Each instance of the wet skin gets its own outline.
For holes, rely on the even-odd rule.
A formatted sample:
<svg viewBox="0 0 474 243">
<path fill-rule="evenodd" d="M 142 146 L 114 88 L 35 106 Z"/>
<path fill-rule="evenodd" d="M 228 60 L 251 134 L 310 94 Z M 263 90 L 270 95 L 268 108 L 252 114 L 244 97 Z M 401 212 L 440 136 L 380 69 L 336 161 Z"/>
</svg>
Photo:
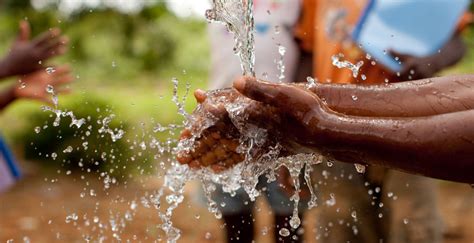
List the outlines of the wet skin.
<svg viewBox="0 0 474 243">
<path fill-rule="evenodd" d="M 288 84 L 276 84 L 257 81 L 252 78 L 244 77 L 235 81 L 234 87 L 244 95 L 252 99 L 276 108 L 279 118 L 268 123 L 276 122 L 280 128 L 279 132 L 302 145 L 313 147 L 343 162 L 376 164 L 417 174 L 443 179 L 470 183 L 474 183 L 474 116 L 474 99 L 471 88 L 474 84 L 474 76 L 451 76 L 396 84 L 372 86 L 318 84 L 311 91 L 300 85 Z M 357 100 L 352 99 L 353 95 L 357 96 Z"/>
</svg>

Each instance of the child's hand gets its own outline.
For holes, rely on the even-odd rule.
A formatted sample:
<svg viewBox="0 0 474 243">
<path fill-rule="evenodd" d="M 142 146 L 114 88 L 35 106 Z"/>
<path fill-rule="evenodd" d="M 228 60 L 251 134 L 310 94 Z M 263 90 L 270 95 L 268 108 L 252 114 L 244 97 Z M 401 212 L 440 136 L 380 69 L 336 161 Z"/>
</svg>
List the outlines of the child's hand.
<svg viewBox="0 0 474 243">
<path fill-rule="evenodd" d="M 62 66 L 57 68 L 56 68 L 54 72 L 49 73 L 44 70 L 37 71 L 33 73 L 24 76 L 20 79 L 18 83 L 14 89 L 15 98 L 21 98 L 32 99 L 41 101 L 51 103 L 51 94 L 46 91 L 49 84 L 54 88 L 54 92 L 56 93 L 68 92 L 69 90 L 61 87 L 70 83 L 73 79 L 70 74 L 70 69 L 66 66 Z"/>
<path fill-rule="evenodd" d="M 28 22 L 24 21 L 20 22 L 19 34 L 15 42 L 14 42 L 7 55 L 0 63 L 0 68 L 4 77 L 19 75 L 24 75 L 44 68 L 42 63 L 46 63 L 47 59 L 66 53 L 68 40 L 65 36 L 60 36 L 61 32 L 58 28 L 51 29 L 41 34 L 33 40 L 30 40 L 31 31 Z"/>
<path fill-rule="evenodd" d="M 279 130 L 287 139 L 294 140 L 303 145 L 317 145 L 319 140 L 323 139 L 323 131 L 321 131 L 319 124 L 323 121 L 326 115 L 331 112 L 325 103 L 312 91 L 300 85 L 277 83 L 270 83 L 263 81 L 259 81 L 252 77 L 241 77 L 234 82 L 234 88 L 247 97 L 261 103 L 275 107 L 282 117 L 284 118 Z"/>
<path fill-rule="evenodd" d="M 188 164 L 191 168 L 210 167 L 217 172 L 225 170 L 242 161 L 244 157 L 236 151 L 239 144 L 239 135 L 237 130 L 230 120 L 228 114 L 223 105 L 214 103 L 207 99 L 207 94 L 201 90 L 196 90 L 194 95 L 201 108 L 192 115 L 195 119 L 192 128 L 184 130 L 181 134 L 181 140 L 189 139 L 197 129 L 197 127 L 203 124 L 208 117 L 205 115 L 211 115 L 217 120 L 215 124 L 203 131 L 198 139 L 193 145 L 193 149 L 188 153 L 182 152 L 178 153 L 177 160 L 183 164 Z M 232 90 L 222 91 L 221 95 L 232 101 L 238 93 Z"/>
</svg>

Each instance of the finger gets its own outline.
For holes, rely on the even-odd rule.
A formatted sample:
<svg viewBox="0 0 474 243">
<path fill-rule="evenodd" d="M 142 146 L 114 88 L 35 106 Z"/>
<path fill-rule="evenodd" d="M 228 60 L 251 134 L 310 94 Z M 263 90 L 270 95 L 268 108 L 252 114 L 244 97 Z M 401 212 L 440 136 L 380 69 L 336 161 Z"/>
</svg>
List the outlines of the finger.
<svg viewBox="0 0 474 243">
<path fill-rule="evenodd" d="M 64 47 L 67 47 L 68 42 L 69 44 L 69 40 L 68 38 L 63 36 L 64 37 L 56 38 L 52 39 L 50 42 L 46 43 L 40 47 L 44 53 L 51 53 L 49 52 L 57 53 L 61 50 L 59 49 L 64 49 Z"/>
<path fill-rule="evenodd" d="M 196 169 L 202 168 L 201 167 L 201 165 L 199 161 L 198 160 L 194 160 L 192 161 L 187 165 L 191 168 Z"/>
<path fill-rule="evenodd" d="M 182 140 L 186 139 L 191 138 L 192 134 L 190 130 L 189 129 L 185 129 L 181 132 L 180 136 L 180 140 Z"/>
<path fill-rule="evenodd" d="M 44 50 L 41 59 L 48 59 L 56 56 L 60 56 L 66 53 L 68 49 L 68 46 L 63 46 L 65 45 L 61 46 L 60 46 L 57 48 L 56 49 Z"/>
<path fill-rule="evenodd" d="M 30 26 L 28 22 L 24 20 L 21 20 L 19 24 L 19 29 L 18 40 L 21 41 L 25 41 L 29 40 L 31 34 L 31 30 Z"/>
<path fill-rule="evenodd" d="M 198 103 L 202 103 L 206 100 L 207 96 L 206 92 L 204 90 L 198 89 L 196 91 L 195 89 L 194 96 L 195 98 Z"/>
<path fill-rule="evenodd" d="M 192 157 L 187 154 L 188 153 L 184 153 L 182 154 L 178 154 L 177 157 L 176 156 L 178 162 L 182 164 L 188 164 L 192 161 Z"/>
<path fill-rule="evenodd" d="M 56 28 L 52 28 L 54 29 L 51 29 L 42 33 L 32 41 L 33 44 L 37 46 L 42 46 L 49 43 L 50 41 L 54 40 L 59 37 L 61 32 L 60 29 Z"/>
<path fill-rule="evenodd" d="M 226 111 L 225 107 L 221 104 L 216 104 L 204 103 L 204 110 L 205 110 L 214 116 L 219 119 L 226 114 L 227 111 Z"/>
<path fill-rule="evenodd" d="M 53 71 L 50 73 L 49 74 L 54 76 L 55 77 L 61 76 L 67 74 L 68 74 L 72 71 L 71 70 L 69 65 L 53 66 L 55 65 L 51 66 L 48 66 L 48 70 L 50 68 L 55 71 Z"/>
<path fill-rule="evenodd" d="M 68 87 L 60 87 L 62 88 L 57 88 L 56 91 L 57 95 L 58 94 L 66 95 L 71 93 L 72 91 L 72 89 Z"/>
<path fill-rule="evenodd" d="M 314 106 L 319 104 L 319 99 L 314 94 L 309 91 L 299 87 L 285 84 L 270 83 L 262 81 L 258 81 L 254 78 L 250 77 L 244 77 L 237 79 L 234 83 L 234 88 L 244 95 L 250 98 L 263 103 L 275 106 L 298 117 L 303 114 L 300 112 L 306 112 L 312 109 Z"/>
<path fill-rule="evenodd" d="M 219 173 L 224 171 L 228 168 L 225 167 L 225 165 L 219 164 L 214 164 L 210 166 L 212 167 L 211 168 L 215 173 Z"/>
</svg>

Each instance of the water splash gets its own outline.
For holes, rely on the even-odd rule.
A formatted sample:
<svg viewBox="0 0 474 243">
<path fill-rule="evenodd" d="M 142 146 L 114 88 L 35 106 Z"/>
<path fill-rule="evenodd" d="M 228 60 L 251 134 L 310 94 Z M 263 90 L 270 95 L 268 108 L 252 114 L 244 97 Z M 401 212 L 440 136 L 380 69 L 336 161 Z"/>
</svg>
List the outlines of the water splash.
<svg viewBox="0 0 474 243">
<path fill-rule="evenodd" d="M 50 85 L 49 84 L 46 88 L 46 92 L 50 94 L 51 94 L 53 106 L 48 106 L 46 105 L 41 107 L 43 111 L 48 111 L 53 112 L 56 116 L 55 121 L 54 119 L 53 126 L 56 126 L 55 127 L 59 126 L 61 121 L 61 117 L 70 117 L 71 119 L 70 127 L 75 126 L 79 128 L 87 121 L 83 118 L 79 119 L 77 119 L 72 111 L 63 111 L 58 108 L 58 99 L 57 95 L 54 91 L 54 87 Z"/>
<path fill-rule="evenodd" d="M 360 68 L 363 66 L 364 62 L 362 61 L 360 61 L 356 64 L 354 64 L 346 60 L 342 61 L 340 60 L 345 57 L 344 56 L 342 53 L 338 53 L 340 54 L 333 55 L 331 59 L 332 59 L 332 65 L 333 65 L 340 69 L 343 68 L 347 68 L 351 70 L 354 78 L 356 78 L 358 77 Z"/>
<path fill-rule="evenodd" d="M 231 0 L 212 0 L 212 9 L 206 10 L 206 18 L 210 21 L 214 21 L 222 23 L 227 27 L 228 31 L 234 34 L 235 44 L 234 49 L 234 53 L 239 56 L 241 63 L 243 74 L 249 76 L 255 76 L 254 63 L 255 65 L 255 54 L 254 31 L 255 33 L 253 10 L 253 0 L 243 0 L 239 1 Z"/>
<path fill-rule="evenodd" d="M 285 78 L 285 72 L 284 57 L 286 53 L 286 48 L 280 44 L 278 44 L 278 52 L 280 56 L 277 62 L 277 70 L 279 70 L 278 80 L 279 82 L 283 82 Z"/>
</svg>

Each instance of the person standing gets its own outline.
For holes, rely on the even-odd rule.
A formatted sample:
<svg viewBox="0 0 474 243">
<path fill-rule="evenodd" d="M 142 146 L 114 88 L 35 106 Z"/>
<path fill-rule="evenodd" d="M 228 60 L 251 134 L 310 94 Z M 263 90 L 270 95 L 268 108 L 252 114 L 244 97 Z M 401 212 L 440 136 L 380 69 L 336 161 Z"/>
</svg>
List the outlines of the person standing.
<svg viewBox="0 0 474 243">
<path fill-rule="evenodd" d="M 284 82 L 291 82 L 294 78 L 299 56 L 299 49 L 293 35 L 294 27 L 298 20 L 300 12 L 300 2 L 296 0 L 254 0 L 255 36 L 255 69 L 257 77 Z M 227 31 L 224 25 L 212 24 L 208 28 L 211 44 L 211 64 L 210 89 L 217 89 L 232 87 L 232 80 L 242 75 L 239 59 L 233 52 L 234 42 L 232 34 Z M 235 196 L 231 196 L 219 187 L 212 197 L 219 205 L 226 205 L 220 207 L 226 227 L 227 237 L 227 242 L 252 242 L 254 238 L 254 219 L 252 211 L 254 204 L 248 197 L 243 189 L 239 190 Z M 263 178 L 259 184 L 272 209 L 275 223 L 274 234 L 277 242 L 287 242 L 294 235 L 299 238 L 291 242 L 301 242 L 301 236 L 297 236 L 295 229 L 290 236 L 283 239 L 278 233 L 281 227 L 291 228 L 288 223 L 293 211 L 293 205 L 286 192 L 281 189 L 277 182 L 267 184 Z M 301 202 L 300 213 L 304 207 Z"/>
<path fill-rule="evenodd" d="M 321 179 L 318 187 L 324 207 L 320 208 L 317 220 L 318 242 L 442 242 L 442 224 L 436 202 L 435 184 L 432 179 L 385 169 L 375 166 L 369 166 L 365 173 L 357 173 L 353 165 L 339 162 L 334 162 L 332 167 L 326 168 L 317 175 Z M 437 72 L 459 61 L 466 52 L 458 31 L 438 53 L 424 57 L 417 57 L 399 53 L 392 53 L 400 58 L 403 70 L 398 74 L 391 71 L 378 64 L 372 64 L 358 44 L 352 41 L 351 32 L 354 28 L 368 2 L 364 0 L 304 0 L 303 11 L 296 33 L 303 50 L 313 54 L 313 76 L 319 83 L 348 83 L 361 85 L 374 84 L 432 77 Z M 336 55 L 354 64 L 365 61 L 355 78 L 351 69 L 339 69 L 332 64 L 332 58 Z M 325 203 L 333 199 L 335 204 Z"/>
</svg>

